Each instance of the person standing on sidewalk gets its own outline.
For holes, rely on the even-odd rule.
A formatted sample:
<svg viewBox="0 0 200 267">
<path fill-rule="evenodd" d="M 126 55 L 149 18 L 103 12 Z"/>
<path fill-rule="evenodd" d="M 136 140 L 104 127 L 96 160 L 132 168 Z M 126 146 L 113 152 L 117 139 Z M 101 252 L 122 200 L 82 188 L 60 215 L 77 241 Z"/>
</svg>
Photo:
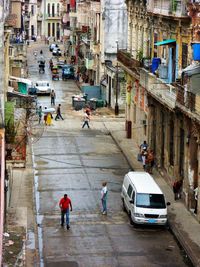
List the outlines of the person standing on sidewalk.
<svg viewBox="0 0 200 267">
<path fill-rule="evenodd" d="M 70 229 L 70 225 L 69 218 L 70 210 L 71 210 L 72 212 L 72 205 L 71 200 L 66 193 L 65 195 L 64 193 L 64 197 L 59 201 L 59 206 L 61 210 L 61 225 L 63 228 L 64 224 L 64 218 L 66 214 L 66 223 L 67 229 Z M 70 209 L 69 211 L 69 207 Z"/>
<path fill-rule="evenodd" d="M 56 111 L 56 115 L 55 120 L 59 119 L 60 117 L 63 121 L 64 120 L 61 114 L 61 104 L 59 104 Z"/>
<path fill-rule="evenodd" d="M 175 200 L 177 200 L 181 198 L 181 192 L 182 184 L 182 180 L 177 180 L 179 181 L 175 181 L 173 185 L 174 199 Z"/>
<path fill-rule="evenodd" d="M 85 126 L 86 124 L 88 128 L 90 128 L 89 124 L 90 118 L 90 116 L 88 112 L 87 111 L 84 113 L 84 117 L 83 122 L 84 120 L 82 127 L 83 129 Z"/>
<path fill-rule="evenodd" d="M 102 213 L 103 215 L 107 215 L 107 192 L 108 194 L 107 186 L 107 182 L 103 182 L 102 184 L 101 195 L 102 209 Z"/>
<path fill-rule="evenodd" d="M 54 90 L 52 90 L 50 95 L 51 99 L 51 105 L 55 106 L 55 101 L 56 95 Z"/>
<path fill-rule="evenodd" d="M 194 190 L 195 206 L 194 213 L 197 214 L 198 198 L 198 188 L 197 186 Z"/>
</svg>

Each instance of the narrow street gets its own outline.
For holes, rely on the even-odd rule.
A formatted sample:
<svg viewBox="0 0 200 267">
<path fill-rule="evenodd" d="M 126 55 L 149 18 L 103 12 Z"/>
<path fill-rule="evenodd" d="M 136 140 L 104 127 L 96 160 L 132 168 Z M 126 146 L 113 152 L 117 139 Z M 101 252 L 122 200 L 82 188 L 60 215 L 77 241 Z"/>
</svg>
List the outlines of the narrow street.
<svg viewBox="0 0 200 267">
<path fill-rule="evenodd" d="M 123 120 L 107 115 L 102 117 L 93 115 L 91 121 L 91 129 L 81 129 L 83 112 L 72 110 L 71 97 L 79 91 L 74 81 L 70 80 L 66 81 L 52 81 L 48 62 L 51 55 L 46 45 L 34 44 L 29 47 L 28 59 L 29 69 L 29 79 L 34 81 L 41 80 L 49 80 L 56 93 L 56 104 L 60 103 L 64 121 L 53 121 L 53 126 L 46 126 L 42 138 L 37 142 L 33 144 L 33 155 L 35 171 L 35 184 L 36 218 L 38 227 L 40 266 L 59 267 L 85 267 L 148 266 L 182 267 L 187 266 L 184 255 L 170 232 L 164 228 L 134 227 L 130 225 L 128 216 L 122 209 L 120 194 L 124 174 L 128 172 L 130 168 L 124 156 L 113 140 L 104 122 L 109 120 L 111 127 L 117 131 L 117 127 L 123 127 Z M 60 211 L 58 203 L 66 192 L 72 200 L 73 210 L 70 215 L 71 225 L 70 231 L 60 226 Z M 108 198 L 108 216 L 101 215 L 100 194 L 102 181 L 107 181 L 109 193 Z M 37 61 L 33 58 L 33 50 L 43 51 L 46 62 L 46 69 L 45 74 L 39 74 Z M 50 96 L 38 96 L 39 105 L 50 107 Z"/>
</svg>

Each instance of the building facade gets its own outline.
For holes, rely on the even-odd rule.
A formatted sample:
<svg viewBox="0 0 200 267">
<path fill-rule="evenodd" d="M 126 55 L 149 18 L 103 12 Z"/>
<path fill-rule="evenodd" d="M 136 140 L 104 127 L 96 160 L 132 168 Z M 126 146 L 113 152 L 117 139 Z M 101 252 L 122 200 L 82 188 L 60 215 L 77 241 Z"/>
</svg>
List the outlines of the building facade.
<svg viewBox="0 0 200 267">
<path fill-rule="evenodd" d="M 41 34 L 45 37 L 51 37 L 52 39 L 59 40 L 62 38 L 63 34 L 61 26 L 61 5 L 60 1 L 56 0 L 57 1 L 50 0 L 48 0 L 44 2 L 44 7 L 43 5 L 44 11 L 44 25 L 43 34 Z"/>
<path fill-rule="evenodd" d="M 199 114 L 199 93 L 196 87 L 197 75 L 195 66 L 191 75 L 190 64 L 195 62 L 192 52 L 192 33 L 197 26 L 196 20 L 197 16 L 192 13 L 193 19 L 193 26 L 191 27 L 192 20 L 187 11 L 188 6 L 199 6 L 199 3 L 189 3 L 192 1 L 147 1 L 139 0 L 131 1 L 127 0 L 128 16 L 128 49 L 125 51 L 120 50 L 118 54 L 118 59 L 119 63 L 126 73 L 126 96 L 126 121 L 130 127 L 128 128 L 129 136 L 137 141 L 138 145 L 147 140 L 150 146 L 154 150 L 156 157 L 156 165 L 163 173 L 170 185 L 176 180 L 183 180 L 183 186 L 182 195 L 185 203 L 189 210 L 194 211 L 195 206 L 194 189 L 199 186 L 199 172 L 200 168 L 199 157 Z M 196 215 L 199 221 L 199 209 Z"/>
</svg>

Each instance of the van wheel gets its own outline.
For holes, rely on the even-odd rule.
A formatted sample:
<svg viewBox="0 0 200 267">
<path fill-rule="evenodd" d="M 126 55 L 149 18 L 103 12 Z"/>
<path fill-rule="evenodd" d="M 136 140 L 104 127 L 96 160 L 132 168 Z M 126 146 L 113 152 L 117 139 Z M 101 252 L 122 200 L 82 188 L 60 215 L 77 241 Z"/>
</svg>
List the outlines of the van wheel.
<svg viewBox="0 0 200 267">
<path fill-rule="evenodd" d="M 126 207 L 125 206 L 124 199 L 122 199 L 122 201 L 123 211 L 126 212 Z"/>
<path fill-rule="evenodd" d="M 131 217 L 131 212 L 129 210 L 129 216 L 130 224 L 134 226 L 135 225 Z"/>
</svg>

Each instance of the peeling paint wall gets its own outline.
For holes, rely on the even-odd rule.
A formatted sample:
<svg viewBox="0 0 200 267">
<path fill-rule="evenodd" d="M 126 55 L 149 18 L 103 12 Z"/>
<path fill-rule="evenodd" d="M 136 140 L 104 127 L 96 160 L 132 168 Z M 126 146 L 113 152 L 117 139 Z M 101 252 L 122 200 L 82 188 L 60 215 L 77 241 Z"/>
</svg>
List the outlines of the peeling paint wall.
<svg viewBox="0 0 200 267">
<path fill-rule="evenodd" d="M 118 41 L 119 47 L 121 49 L 126 49 L 127 45 L 127 11 L 126 6 L 123 0 L 107 0 L 106 2 L 105 0 L 104 17 L 105 18 L 104 27 L 105 36 L 106 36 L 104 43 L 105 47 L 105 53 L 116 53 L 117 46 L 116 45 L 116 41 Z"/>
</svg>

